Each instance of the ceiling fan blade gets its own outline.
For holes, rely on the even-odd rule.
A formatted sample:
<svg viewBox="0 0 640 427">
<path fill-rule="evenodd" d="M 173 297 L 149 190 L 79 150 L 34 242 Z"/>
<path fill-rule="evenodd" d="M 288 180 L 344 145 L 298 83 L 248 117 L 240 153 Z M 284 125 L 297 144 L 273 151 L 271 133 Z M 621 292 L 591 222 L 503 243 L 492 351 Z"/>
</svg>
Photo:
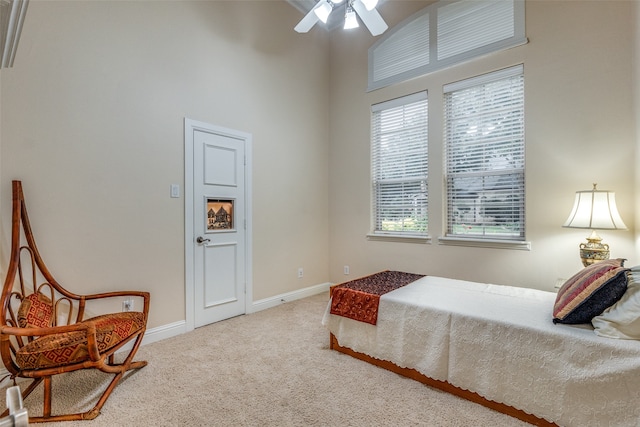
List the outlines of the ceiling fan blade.
<svg viewBox="0 0 640 427">
<path fill-rule="evenodd" d="M 363 4 L 361 0 L 354 0 L 353 7 L 359 16 L 362 21 L 369 30 L 373 36 L 379 35 L 385 32 L 389 27 L 375 8 L 370 11 L 366 9 L 365 5 Z"/>
<path fill-rule="evenodd" d="M 315 5 L 305 16 L 294 28 L 295 31 L 299 33 L 305 33 L 309 31 L 319 20 L 318 16 L 314 13 Z"/>
</svg>

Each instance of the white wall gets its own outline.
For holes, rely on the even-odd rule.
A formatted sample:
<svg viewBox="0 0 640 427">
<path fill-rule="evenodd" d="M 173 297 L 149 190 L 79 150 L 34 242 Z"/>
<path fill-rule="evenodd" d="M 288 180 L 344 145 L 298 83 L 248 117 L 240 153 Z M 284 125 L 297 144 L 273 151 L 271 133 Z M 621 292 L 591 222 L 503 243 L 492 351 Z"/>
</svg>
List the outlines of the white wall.
<svg viewBox="0 0 640 427">
<path fill-rule="evenodd" d="M 611 245 L 611 256 L 629 258 L 628 265 L 639 265 L 640 258 L 634 242 L 637 204 L 635 117 L 633 111 L 632 70 L 634 19 L 633 2 L 619 1 L 526 1 L 526 31 L 530 43 L 396 85 L 365 94 L 367 74 L 367 50 L 375 41 L 363 28 L 352 32 L 340 31 L 331 36 L 331 58 L 333 82 L 331 96 L 330 201 L 331 247 L 330 270 L 332 281 L 344 281 L 343 265 L 351 265 L 351 278 L 388 268 L 427 274 L 552 290 L 558 278 L 567 278 L 582 268 L 577 247 L 588 234 L 587 230 L 573 230 L 560 228 L 572 207 L 575 191 L 591 189 L 592 183 L 597 181 L 599 188 L 616 191 L 619 210 L 630 231 L 601 231 L 604 242 Z M 443 234 L 442 132 L 442 85 L 520 63 L 525 63 L 526 158 L 526 238 L 532 243 L 531 251 L 442 246 L 437 244 L 437 237 Z M 365 236 L 370 229 L 370 196 L 369 111 L 372 104 L 425 89 L 429 92 L 430 162 L 429 168 L 430 233 L 434 239 L 433 244 L 422 244 L 368 241 Z M 431 2 L 385 2 L 380 13 L 393 25 Z"/>
<path fill-rule="evenodd" d="M 40 250 L 54 275 L 68 287 L 80 293 L 121 289 L 151 290 L 152 296 L 150 328 L 185 319 L 184 199 L 169 198 L 171 183 L 184 184 L 183 123 L 185 117 L 253 134 L 253 298 L 257 300 L 326 282 L 328 275 L 328 41 L 324 31 L 301 36 L 291 30 L 302 15 L 284 2 L 246 1 L 144 1 L 36 1 L 30 3 L 14 68 L 2 70 L 0 188 L 2 196 L 2 262 L 6 265 L 10 220 L 10 180 L 21 178 Z M 304 279 L 297 279 L 297 267 L 305 267 Z"/>
</svg>

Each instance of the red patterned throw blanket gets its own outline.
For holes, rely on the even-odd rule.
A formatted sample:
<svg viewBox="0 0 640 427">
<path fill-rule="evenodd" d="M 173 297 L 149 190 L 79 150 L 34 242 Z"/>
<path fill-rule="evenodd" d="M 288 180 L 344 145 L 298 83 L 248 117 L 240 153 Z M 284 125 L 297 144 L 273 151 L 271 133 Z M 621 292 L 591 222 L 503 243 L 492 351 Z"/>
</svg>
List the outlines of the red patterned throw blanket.
<svg viewBox="0 0 640 427">
<path fill-rule="evenodd" d="M 341 284 L 333 288 L 330 313 L 333 314 L 376 325 L 377 321 L 379 300 L 381 295 L 402 287 L 423 277 L 424 275 L 395 271 L 383 271 L 378 273 Z"/>
</svg>

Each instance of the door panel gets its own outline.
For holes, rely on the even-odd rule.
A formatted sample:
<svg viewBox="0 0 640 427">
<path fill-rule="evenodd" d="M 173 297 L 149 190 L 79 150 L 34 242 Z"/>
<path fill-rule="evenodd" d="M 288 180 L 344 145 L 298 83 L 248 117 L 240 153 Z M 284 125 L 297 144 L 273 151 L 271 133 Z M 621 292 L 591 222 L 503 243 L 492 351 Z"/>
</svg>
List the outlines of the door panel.
<svg viewBox="0 0 640 427">
<path fill-rule="evenodd" d="M 237 166 L 237 151 L 223 147 L 209 144 L 205 144 L 203 157 L 205 164 L 204 170 L 205 174 L 204 180 L 206 184 L 237 187 L 237 179 L 239 172 L 236 168 Z"/>
<path fill-rule="evenodd" d="M 245 313 L 245 255 L 246 254 L 244 140 L 211 131 L 195 130 L 193 135 L 194 151 L 193 168 L 194 214 L 193 239 L 194 251 L 194 321 L 195 327 L 201 326 Z"/>
<path fill-rule="evenodd" d="M 237 271 L 237 243 L 233 243 L 216 245 L 207 245 L 205 248 L 204 297 L 205 308 L 210 308 L 218 305 L 230 303 L 238 301 L 238 290 L 237 286 L 229 286 L 225 284 L 237 284 L 236 269 Z"/>
</svg>

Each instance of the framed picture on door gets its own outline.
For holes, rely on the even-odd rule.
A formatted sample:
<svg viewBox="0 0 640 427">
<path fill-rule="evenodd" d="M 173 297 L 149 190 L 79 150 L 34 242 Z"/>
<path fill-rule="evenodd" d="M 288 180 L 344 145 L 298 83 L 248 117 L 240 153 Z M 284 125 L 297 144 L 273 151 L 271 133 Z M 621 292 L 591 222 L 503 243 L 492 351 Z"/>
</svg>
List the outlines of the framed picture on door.
<svg viewBox="0 0 640 427">
<path fill-rule="evenodd" d="M 206 209 L 207 213 L 206 218 L 207 223 L 205 227 L 207 231 L 225 231 L 234 229 L 234 199 L 219 199 L 207 198 L 206 203 Z"/>
</svg>

